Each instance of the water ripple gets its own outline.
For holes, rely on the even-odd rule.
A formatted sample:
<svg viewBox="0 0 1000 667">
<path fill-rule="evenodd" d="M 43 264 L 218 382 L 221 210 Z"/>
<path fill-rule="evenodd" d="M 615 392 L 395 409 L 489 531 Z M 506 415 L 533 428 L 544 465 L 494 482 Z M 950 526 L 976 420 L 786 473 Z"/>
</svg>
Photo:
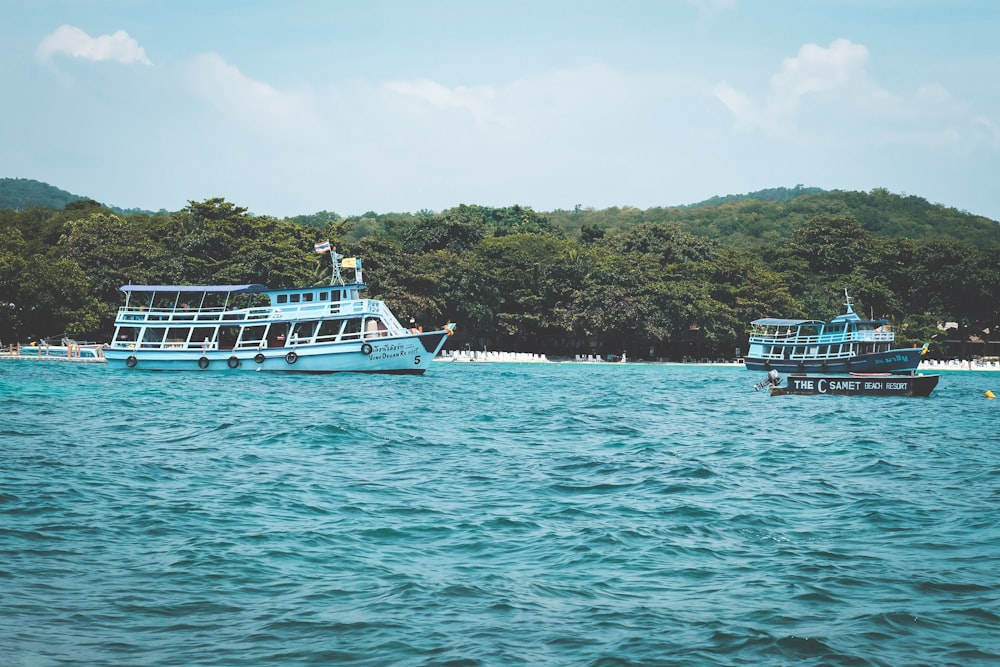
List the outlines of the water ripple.
<svg viewBox="0 0 1000 667">
<path fill-rule="evenodd" d="M 738 369 L 658 366 L 436 364 L 425 377 L 278 377 L 126 373 L 60 364 L 0 365 L 5 414 L 0 440 L 0 665 L 499 665 L 987 665 L 1000 661 L 998 602 L 997 404 L 974 400 L 988 374 L 949 374 L 929 400 L 814 397 L 774 399 L 752 391 L 752 377 Z"/>
</svg>

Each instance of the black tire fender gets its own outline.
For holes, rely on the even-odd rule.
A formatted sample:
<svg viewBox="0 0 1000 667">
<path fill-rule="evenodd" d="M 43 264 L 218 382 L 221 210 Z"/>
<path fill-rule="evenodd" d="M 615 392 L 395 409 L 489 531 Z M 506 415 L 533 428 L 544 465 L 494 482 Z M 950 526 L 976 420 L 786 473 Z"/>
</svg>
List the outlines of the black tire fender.
<svg viewBox="0 0 1000 667">
<path fill-rule="evenodd" d="M 241 363 L 239 358 L 234 355 L 228 358 L 227 364 L 230 369 L 235 369 L 239 367 Z"/>
<path fill-rule="evenodd" d="M 203 356 L 198 359 L 198 364 L 199 368 L 203 369 L 207 369 L 210 363 L 209 358 Z"/>
<path fill-rule="evenodd" d="M 254 358 L 254 361 L 258 364 L 262 364 L 265 360 L 265 355 L 262 354 L 264 353 L 257 353 Z"/>
<path fill-rule="evenodd" d="M 371 344 L 367 343 L 363 343 L 360 350 L 362 354 L 367 355 L 371 355 L 373 348 Z"/>
<path fill-rule="evenodd" d="M 288 364 L 292 364 L 296 363 L 298 357 L 297 352 L 291 351 L 286 354 L 285 359 Z"/>
<path fill-rule="evenodd" d="M 137 364 L 137 358 L 133 355 L 131 355 L 126 358 L 125 363 L 128 368 L 135 368 Z"/>
</svg>

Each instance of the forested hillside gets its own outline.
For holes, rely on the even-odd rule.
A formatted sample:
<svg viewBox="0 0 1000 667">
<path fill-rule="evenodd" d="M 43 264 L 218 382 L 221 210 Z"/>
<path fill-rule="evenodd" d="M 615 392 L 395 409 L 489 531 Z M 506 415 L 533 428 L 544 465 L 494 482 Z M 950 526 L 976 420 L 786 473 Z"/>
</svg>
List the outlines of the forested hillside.
<svg viewBox="0 0 1000 667">
<path fill-rule="evenodd" d="M 259 282 L 275 287 L 322 283 L 329 277 L 329 256 L 312 253 L 313 241 L 329 238 L 343 253 L 363 257 L 371 294 L 384 298 L 397 313 L 433 327 L 454 320 L 460 327 L 449 345 L 540 352 L 552 355 L 628 353 L 631 358 L 731 357 L 746 346 L 747 323 L 761 316 L 826 318 L 841 312 L 845 288 L 861 310 L 890 318 L 903 344 L 929 344 L 934 355 L 953 354 L 945 339 L 964 341 L 966 353 L 996 354 L 988 342 L 1000 326 L 1000 225 L 993 221 L 878 189 L 871 192 L 804 193 L 790 200 L 748 198 L 687 208 L 579 210 L 539 213 L 521 206 L 498 208 L 464 205 L 441 212 L 374 214 L 345 218 L 328 211 L 283 220 L 249 214 L 247 209 L 219 198 L 193 203 L 175 212 L 119 214 L 91 200 L 75 200 L 62 207 L 0 211 L 0 341 L 21 341 L 68 332 L 90 339 L 108 340 L 120 286 L 129 282 L 205 284 Z M 958 322 L 958 329 L 945 333 L 937 326 L 944 322 Z"/>
<path fill-rule="evenodd" d="M 20 210 L 37 207 L 60 209 L 70 202 L 84 198 L 80 196 L 72 194 L 51 185 L 34 180 L 17 178 L 0 178 L 0 209 Z"/>
</svg>

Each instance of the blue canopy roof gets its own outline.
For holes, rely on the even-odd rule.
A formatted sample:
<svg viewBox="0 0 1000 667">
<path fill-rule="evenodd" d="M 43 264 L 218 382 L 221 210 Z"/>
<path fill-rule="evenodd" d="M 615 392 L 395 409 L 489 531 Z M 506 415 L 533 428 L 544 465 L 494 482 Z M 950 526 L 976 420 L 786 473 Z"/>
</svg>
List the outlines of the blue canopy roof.
<svg viewBox="0 0 1000 667">
<path fill-rule="evenodd" d="M 205 292 L 228 293 L 258 293 L 266 290 L 266 286 L 259 284 L 229 285 L 206 285 L 202 286 L 192 285 L 138 285 L 128 284 L 120 287 L 121 292 L 162 292 L 201 293 Z"/>
</svg>

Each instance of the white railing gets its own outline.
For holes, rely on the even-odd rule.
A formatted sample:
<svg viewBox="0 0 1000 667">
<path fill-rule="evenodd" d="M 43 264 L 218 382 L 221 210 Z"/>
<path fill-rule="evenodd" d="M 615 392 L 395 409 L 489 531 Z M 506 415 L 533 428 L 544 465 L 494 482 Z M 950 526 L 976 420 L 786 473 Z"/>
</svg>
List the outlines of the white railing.
<svg viewBox="0 0 1000 667">
<path fill-rule="evenodd" d="M 377 314 L 398 327 L 402 328 L 382 301 L 369 299 L 360 299 L 341 302 L 285 304 L 278 306 L 255 307 L 247 309 L 231 310 L 220 308 L 209 308 L 188 310 L 172 308 L 154 308 L 127 306 L 119 308 L 116 320 L 120 323 L 125 324 L 154 322 L 159 323 L 169 323 L 236 322 L 248 320 L 297 320 L 335 316 Z"/>
<path fill-rule="evenodd" d="M 307 337 L 283 343 L 283 347 L 322 343 L 361 341 L 365 339 L 407 335 L 411 332 L 401 324 L 382 301 L 371 299 L 358 299 L 339 302 L 286 304 L 237 310 L 225 310 L 221 308 L 186 310 L 171 308 L 124 307 L 119 308 L 116 324 L 127 327 L 150 325 L 157 327 L 182 325 L 191 327 L 208 325 L 217 330 L 221 326 L 249 322 L 258 326 L 274 322 L 292 322 L 327 319 L 334 317 L 378 317 L 387 327 L 376 331 L 355 331 Z M 111 347 L 121 349 L 220 350 L 217 340 L 203 341 L 176 339 L 158 341 L 119 340 L 112 342 Z M 235 349 L 255 349 L 267 347 L 268 339 L 244 338 L 235 343 Z"/>
<path fill-rule="evenodd" d="M 858 342 L 892 342 L 894 338 L 894 332 L 888 331 L 854 331 L 856 332 L 815 335 L 811 336 L 803 335 L 786 335 L 753 333 L 750 338 L 750 343 L 756 343 L 787 346 L 814 345 L 825 345 Z"/>
</svg>

